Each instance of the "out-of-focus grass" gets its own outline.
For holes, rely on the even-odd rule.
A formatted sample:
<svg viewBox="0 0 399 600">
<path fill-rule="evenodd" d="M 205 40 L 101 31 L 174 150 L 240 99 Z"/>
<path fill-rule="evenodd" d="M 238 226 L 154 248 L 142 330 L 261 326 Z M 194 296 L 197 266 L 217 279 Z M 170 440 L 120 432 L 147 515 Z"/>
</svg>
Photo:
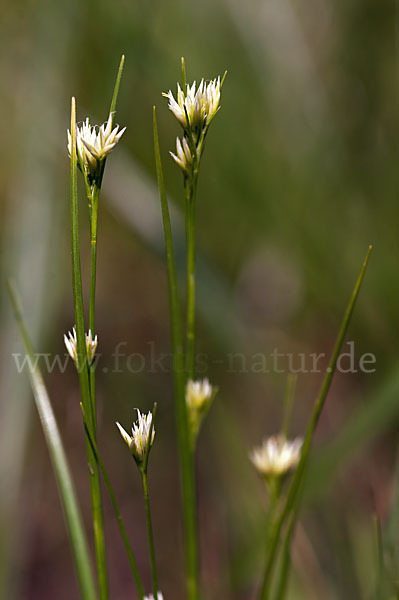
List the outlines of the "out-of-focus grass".
<svg viewBox="0 0 399 600">
<path fill-rule="evenodd" d="M 397 253 L 397 101 L 394 2 L 382 5 L 371 0 L 300 3 L 292 0 L 244 3 L 233 0 L 198 5 L 179 2 L 32 2 L 5 3 L 1 22 L 0 97 L 5 117 L 0 124 L 3 151 L 0 169 L 2 269 L 15 276 L 22 290 L 30 324 L 36 323 L 35 345 L 44 352 L 64 352 L 61 335 L 72 323 L 69 261 L 68 166 L 65 145 L 70 95 L 77 95 L 80 120 L 88 114 L 100 122 L 107 117 L 101 110 L 112 89 L 115 70 L 121 53 L 127 56 L 116 121 L 128 127 L 121 146 L 109 160 L 100 217 L 98 288 L 98 332 L 103 356 L 98 377 L 102 416 L 101 439 L 107 464 L 111 466 L 138 550 L 145 534 L 136 495 L 139 488 L 114 430 L 115 419 L 131 421 L 132 408 L 159 402 L 159 445 L 152 457 L 156 538 L 159 544 L 161 578 L 166 597 L 181 598 L 180 556 L 171 561 L 170 544 L 179 545 L 174 434 L 169 373 L 111 372 L 116 343 L 127 340 L 126 354 L 143 353 L 148 367 L 152 352 L 168 352 L 167 297 L 160 214 L 156 192 L 151 130 L 152 106 L 156 102 L 167 183 L 177 216 L 182 204 L 180 173 L 166 156 L 178 131 L 160 95 L 178 79 L 180 55 L 185 55 L 189 78 L 212 77 L 228 69 L 221 107 L 207 144 L 199 188 L 198 233 L 202 259 L 199 280 L 201 324 L 199 350 L 210 355 L 208 374 L 222 391 L 202 434 L 199 465 L 203 568 L 211 597 L 247 597 L 260 569 L 263 491 L 247 459 L 247 449 L 278 427 L 286 374 L 228 371 L 225 354 L 239 351 L 249 359 L 256 352 L 329 352 L 340 316 L 367 243 L 374 243 L 374 254 L 350 331 L 358 356 L 371 351 L 377 358 L 375 373 L 340 374 L 332 389 L 309 476 L 304 526 L 317 560 L 298 564 L 291 597 L 309 596 L 312 581 L 322 581 L 333 598 L 351 597 L 370 568 L 357 551 L 370 536 L 371 513 L 377 509 L 382 520 L 388 515 L 397 435 L 396 413 Z M 2 300 L 2 332 L 1 472 L 16 475 L 9 495 L 2 493 L 2 523 L 10 525 L 3 550 L 20 585 L 16 598 L 47 598 L 61 579 L 65 584 L 58 591 L 59 600 L 75 594 L 60 513 L 49 502 L 55 496 L 35 418 L 29 427 L 28 397 L 24 401 L 11 353 L 18 351 L 6 306 Z M 50 389 L 58 392 L 56 404 L 83 499 L 87 495 L 76 383 L 71 370 L 47 376 Z M 293 431 L 302 432 L 319 380 L 318 374 L 300 374 Z M 128 593 L 128 566 L 119 562 L 119 549 L 109 513 L 111 584 L 115 599 Z M 327 516 L 346 529 L 358 575 L 335 558 L 348 543 L 326 526 Z M 51 536 L 41 516 L 50 510 L 52 527 Z M 25 498 L 36 498 L 29 509 Z"/>
</svg>

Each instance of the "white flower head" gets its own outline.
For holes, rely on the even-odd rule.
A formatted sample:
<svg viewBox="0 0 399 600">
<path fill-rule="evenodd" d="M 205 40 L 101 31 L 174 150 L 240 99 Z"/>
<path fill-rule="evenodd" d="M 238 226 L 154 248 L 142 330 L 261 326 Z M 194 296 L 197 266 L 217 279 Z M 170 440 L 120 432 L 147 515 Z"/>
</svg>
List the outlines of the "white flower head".
<svg viewBox="0 0 399 600">
<path fill-rule="evenodd" d="M 77 337 L 76 330 L 73 326 L 72 332 L 68 332 L 68 335 L 64 335 L 64 342 L 68 352 L 77 367 L 78 367 Z M 98 343 L 97 335 L 93 338 L 91 330 L 89 330 L 85 337 L 87 358 L 90 366 L 93 363 Z"/>
<path fill-rule="evenodd" d="M 176 154 L 170 151 L 170 154 L 178 165 L 182 170 L 184 172 L 188 172 L 191 165 L 192 165 L 193 159 L 191 151 L 188 143 L 186 137 L 183 136 L 182 143 L 178 137 L 176 139 Z"/>
<path fill-rule="evenodd" d="M 250 454 L 250 458 L 257 470 L 263 475 L 267 477 L 280 477 L 296 467 L 300 459 L 301 451 L 303 442 L 302 438 L 297 438 L 292 441 L 287 440 L 284 435 L 275 435 L 264 440 L 261 446 L 255 448 Z"/>
<path fill-rule="evenodd" d="M 138 465 L 141 465 L 144 461 L 149 444 L 152 446 L 156 432 L 152 426 L 152 430 L 151 441 L 149 440 L 152 423 L 153 415 L 151 411 L 147 414 L 141 414 L 137 408 L 137 420 L 132 427 L 132 435 L 130 436 L 120 424 L 118 421 L 116 424 L 122 437 L 129 447 L 132 454 Z"/>
<path fill-rule="evenodd" d="M 125 127 L 119 131 L 119 126 L 112 127 L 112 114 L 110 114 L 107 122 L 102 124 L 100 127 L 90 125 L 89 118 L 84 121 L 81 126 L 77 126 L 76 131 L 76 148 L 80 166 L 81 163 L 87 174 L 95 176 L 98 166 L 112 150 L 119 141 L 126 129 Z M 70 157 L 71 155 L 72 143 L 70 131 L 68 129 L 68 151 Z"/>
<path fill-rule="evenodd" d="M 190 429 L 193 443 L 194 442 L 203 419 L 210 407 L 217 390 L 210 384 L 208 379 L 194 381 L 189 379 L 186 386 L 186 403 Z"/>
<path fill-rule="evenodd" d="M 154 600 L 154 598 L 153 594 L 149 594 L 151 595 L 145 596 L 143 600 Z M 163 600 L 163 596 L 162 592 L 158 591 L 157 595 L 157 599 L 159 600 Z"/>
<path fill-rule="evenodd" d="M 213 388 L 208 379 L 194 381 L 189 379 L 186 386 L 186 402 L 188 407 L 197 410 L 201 410 L 205 404 L 208 404 L 211 400 L 213 396 L 214 392 Z"/>
<path fill-rule="evenodd" d="M 201 130 L 208 125 L 220 107 L 220 100 L 221 82 L 220 76 L 206 83 L 203 78 L 197 88 L 195 80 L 192 85 L 187 84 L 185 93 L 178 83 L 177 88 L 177 95 L 175 99 L 171 90 L 163 95 L 169 99 L 169 108 L 178 120 L 184 129 L 190 128 L 194 130 Z"/>
</svg>

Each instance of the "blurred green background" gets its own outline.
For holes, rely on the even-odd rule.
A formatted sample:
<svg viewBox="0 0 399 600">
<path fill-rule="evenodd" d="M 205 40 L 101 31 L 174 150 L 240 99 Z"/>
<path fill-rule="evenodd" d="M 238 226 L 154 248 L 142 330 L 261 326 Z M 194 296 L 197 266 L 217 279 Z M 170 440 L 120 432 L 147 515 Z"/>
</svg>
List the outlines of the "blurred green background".
<svg viewBox="0 0 399 600">
<path fill-rule="evenodd" d="M 201 171 L 198 203 L 199 283 L 199 350 L 205 375 L 221 389 L 201 434 L 198 463 L 202 574 L 208 600 L 253 598 L 262 567 L 264 518 L 268 498 L 247 456 L 250 448 L 279 429 L 288 365 L 284 359 L 280 372 L 265 373 L 254 367 L 254 354 L 292 353 L 294 368 L 300 368 L 299 353 L 330 353 L 342 313 L 369 242 L 375 247 L 348 338 L 354 342 L 356 365 L 365 352 L 376 357 L 375 372 L 340 373 L 336 376 L 318 432 L 293 554 L 295 572 L 288 595 L 293 600 L 373 598 L 377 558 L 372 516 L 377 513 L 384 529 L 389 577 L 398 577 L 398 534 L 394 512 L 398 403 L 397 352 L 398 320 L 398 157 L 397 2 L 368 0 L 263 0 L 190 3 L 135 0 L 64 2 L 8 0 L 2 4 L 0 70 L 2 162 L 0 168 L 0 195 L 3 275 L 15 277 L 38 352 L 64 355 L 63 335 L 73 324 L 69 238 L 69 166 L 65 143 L 71 95 L 77 98 L 78 120 L 106 121 L 116 71 L 122 52 L 126 58 L 116 120 L 128 130 L 107 163 L 100 211 L 97 313 L 99 343 L 98 384 L 101 446 L 148 586 L 150 581 L 139 477 L 113 423 L 118 419 L 128 428 L 135 407 L 146 409 L 158 402 L 157 442 L 151 456 L 150 481 L 161 586 L 166 599 L 183 599 L 182 543 L 171 376 L 168 368 L 152 360 L 170 351 L 167 294 L 160 211 L 155 181 L 152 135 L 152 105 L 157 106 L 166 181 L 171 201 L 179 264 L 184 269 L 183 200 L 181 174 L 168 155 L 180 130 L 161 95 L 180 80 L 180 56 L 185 56 L 189 80 L 214 77 L 228 69 L 220 111 L 211 128 Z M 13 353 L 23 352 L 2 286 L 1 306 L 0 459 L 0 595 L 6 600 L 76 599 L 77 585 L 51 467 L 25 374 L 19 375 Z M 70 364 L 63 375 L 57 367 L 45 376 L 73 469 L 86 521 L 90 529 L 88 484 L 76 373 Z M 112 599 L 135 597 L 129 572 L 108 498 L 104 500 Z M 322 374 L 299 373 L 292 434 L 303 433 Z M 84 201 L 81 206 L 83 270 L 88 275 L 88 220 Z M 120 365 L 115 367 L 115 347 L 122 342 Z"/>
</svg>

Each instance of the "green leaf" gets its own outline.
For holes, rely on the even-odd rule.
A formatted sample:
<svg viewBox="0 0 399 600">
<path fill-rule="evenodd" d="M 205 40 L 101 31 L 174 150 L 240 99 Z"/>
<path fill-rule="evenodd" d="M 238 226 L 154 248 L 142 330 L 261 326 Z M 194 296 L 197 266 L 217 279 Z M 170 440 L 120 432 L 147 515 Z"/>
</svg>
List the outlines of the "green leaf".
<svg viewBox="0 0 399 600">
<path fill-rule="evenodd" d="M 78 504 L 75 489 L 57 424 L 46 388 L 39 368 L 35 359 L 35 355 L 31 340 L 25 324 L 20 303 L 14 285 L 8 281 L 8 290 L 14 313 L 29 360 L 30 368 L 30 378 L 36 404 L 55 474 L 74 556 L 75 564 L 83 600 L 96 600 L 96 595 L 86 537 Z"/>
</svg>

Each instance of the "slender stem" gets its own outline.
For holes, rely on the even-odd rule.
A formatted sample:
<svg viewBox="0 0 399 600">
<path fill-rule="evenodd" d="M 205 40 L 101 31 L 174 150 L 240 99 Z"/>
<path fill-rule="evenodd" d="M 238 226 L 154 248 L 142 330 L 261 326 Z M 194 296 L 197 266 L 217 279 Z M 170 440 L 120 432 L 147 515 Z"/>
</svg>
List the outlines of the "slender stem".
<svg viewBox="0 0 399 600">
<path fill-rule="evenodd" d="M 289 434 L 290 424 L 294 401 L 295 391 L 297 379 L 297 374 L 290 373 L 287 378 L 287 383 L 286 392 L 284 400 L 284 405 L 283 418 L 281 430 L 282 436 L 283 434 L 286 438 Z"/>
<path fill-rule="evenodd" d="M 194 380 L 195 374 L 195 279 L 196 258 L 195 221 L 196 187 L 197 175 L 190 180 L 187 180 L 185 185 L 186 197 L 186 225 L 187 247 L 187 301 L 186 332 L 187 346 L 186 350 L 187 358 L 187 377 Z"/>
<path fill-rule="evenodd" d="M 17 293 L 13 285 L 8 281 L 8 291 L 16 319 L 30 363 L 30 376 L 32 388 L 44 435 L 52 462 L 61 501 L 63 506 L 66 524 L 71 543 L 81 594 L 83 600 L 96 600 L 96 595 L 91 563 L 87 542 L 79 507 L 77 501 L 75 489 L 59 430 L 52 408 L 49 396 L 39 369 L 30 337 L 26 327 Z"/>
<path fill-rule="evenodd" d="M 80 253 L 78 214 L 77 173 L 76 138 L 76 112 L 75 101 L 73 97 L 71 109 L 71 236 L 72 258 L 72 275 L 77 342 L 78 368 L 82 401 L 83 406 L 87 414 L 91 415 L 91 425 L 95 431 L 95 421 L 92 409 L 92 400 L 90 392 L 85 336 L 84 316 Z M 98 466 L 90 443 L 86 435 L 86 444 L 90 474 L 90 482 L 95 549 L 100 595 L 101 600 L 108 600 L 108 589 L 105 554 L 105 545 L 101 503 L 101 495 Z"/>
<path fill-rule="evenodd" d="M 287 499 L 279 517 L 274 525 L 267 557 L 266 562 L 263 582 L 260 596 L 261 600 L 269 600 L 271 592 L 271 579 L 282 528 L 287 517 L 294 508 L 298 501 L 300 488 L 304 478 L 314 433 L 317 424 L 327 396 L 340 352 L 351 318 L 366 270 L 372 246 L 368 250 L 343 318 L 339 332 L 321 389 L 315 404 L 305 437 L 299 464 L 293 476 L 291 484 L 287 494 Z"/>
<path fill-rule="evenodd" d="M 97 237 L 98 211 L 100 188 L 95 186 L 93 191 L 92 198 L 91 216 L 90 225 L 91 247 L 91 271 L 90 288 L 89 311 L 89 328 L 93 336 L 95 335 L 95 304 L 96 282 L 97 248 Z M 97 425 L 96 392 L 95 385 L 95 366 L 93 363 L 90 367 L 90 383 L 91 405 L 91 414 L 92 418 L 93 434 L 96 439 Z"/>
<path fill-rule="evenodd" d="M 147 474 L 146 470 L 142 469 L 141 472 L 144 498 L 146 517 L 147 529 L 149 548 L 151 569 L 152 577 L 153 595 L 155 600 L 157 600 L 158 596 L 158 583 L 156 566 L 155 551 L 154 541 L 153 534 L 151 513 L 149 495 Z"/>
<path fill-rule="evenodd" d="M 141 579 L 132 547 L 130 543 L 126 528 L 119 507 L 107 470 L 99 452 L 98 447 L 94 439 L 93 433 L 90 430 L 89 420 L 86 415 L 82 403 L 81 406 L 85 428 L 103 476 L 104 480 L 111 502 L 118 525 L 125 548 L 128 558 L 130 567 L 140 600 L 143 600 L 144 596 L 144 587 Z"/>
<path fill-rule="evenodd" d="M 192 454 L 190 448 L 187 413 L 185 401 L 185 364 L 183 348 L 183 336 L 181 310 L 179 297 L 173 241 L 168 204 L 167 200 L 160 153 L 155 106 L 153 112 L 154 147 L 157 176 L 161 205 L 165 244 L 165 250 L 167 266 L 173 358 L 173 368 L 175 392 L 175 404 L 179 455 L 182 485 L 185 550 L 186 583 L 188 600 L 198 600 L 198 566 L 197 529 L 195 505 L 195 486 Z"/>
<path fill-rule="evenodd" d="M 72 280 L 77 340 L 77 359 L 82 401 L 85 407 L 90 406 L 90 398 L 85 336 L 82 283 L 80 257 L 80 249 L 78 221 L 77 168 L 76 143 L 76 113 L 75 98 L 72 98 L 71 109 L 71 173 L 70 177 L 71 181 L 70 194 L 71 228 L 72 271 Z"/>
<path fill-rule="evenodd" d="M 296 508 L 293 512 L 290 517 L 288 525 L 286 530 L 281 553 L 281 561 L 280 570 L 276 593 L 275 600 L 283 600 L 285 596 L 288 584 L 291 564 L 290 550 L 293 536 L 297 522 L 297 518 L 299 510 L 299 504 L 298 502 Z"/>
<path fill-rule="evenodd" d="M 270 543 L 274 525 L 277 517 L 281 491 L 281 480 L 278 478 L 274 478 L 267 482 L 266 481 L 270 499 L 270 504 L 268 512 L 267 521 L 266 544 L 266 552 L 268 548 Z"/>
<path fill-rule="evenodd" d="M 93 461 L 90 481 L 91 489 L 93 521 L 96 560 L 99 579 L 100 596 L 101 600 L 107 600 L 108 596 L 108 587 L 106 563 L 106 556 L 104 530 L 100 478 L 98 468 L 97 460 Z M 95 335 L 95 300 L 96 286 L 97 240 L 98 210 L 101 181 L 104 169 L 104 162 L 100 171 L 100 181 L 99 185 L 94 185 L 91 200 L 90 240 L 91 244 L 91 269 L 90 286 L 89 309 L 89 328 L 93 336 Z M 91 423 L 94 441 L 97 441 L 97 419 L 95 373 L 95 366 L 93 363 L 89 368 L 90 395 L 91 403 L 90 409 Z"/>
</svg>

